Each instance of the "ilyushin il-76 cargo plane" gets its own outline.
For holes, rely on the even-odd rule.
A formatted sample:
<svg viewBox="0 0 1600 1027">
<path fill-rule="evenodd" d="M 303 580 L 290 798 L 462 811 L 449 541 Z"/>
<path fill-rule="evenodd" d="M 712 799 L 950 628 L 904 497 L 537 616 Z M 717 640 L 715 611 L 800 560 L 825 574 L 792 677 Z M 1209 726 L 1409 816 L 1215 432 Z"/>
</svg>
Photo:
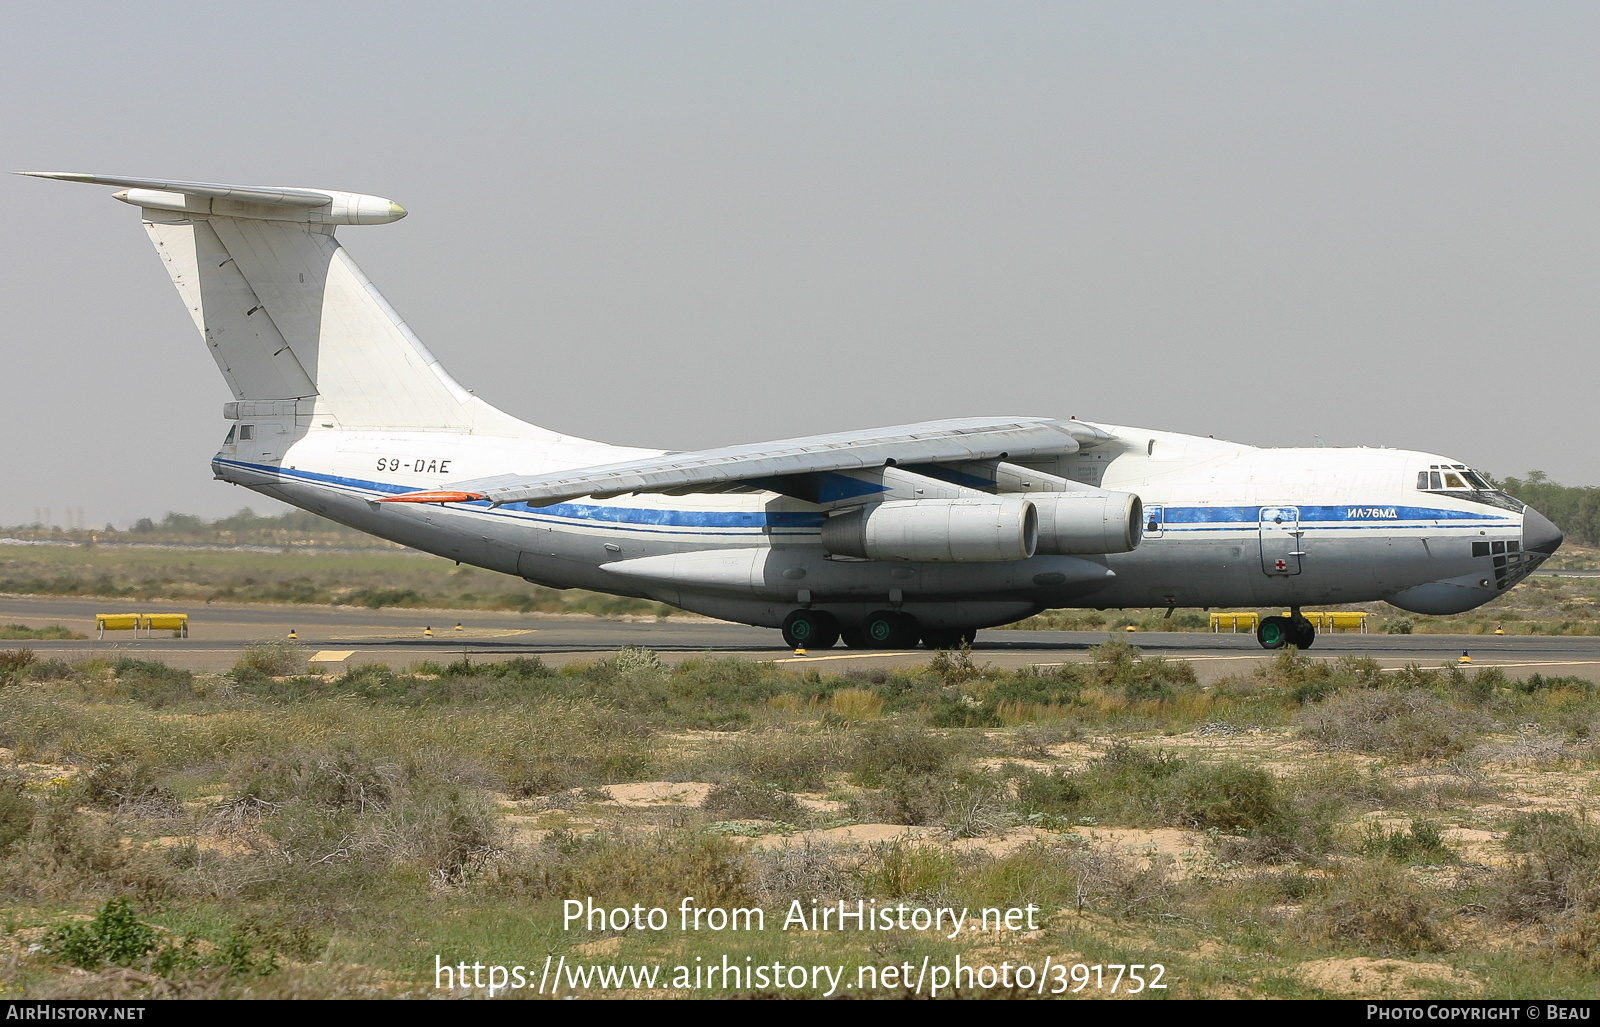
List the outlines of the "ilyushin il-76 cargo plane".
<svg viewBox="0 0 1600 1027">
<path fill-rule="evenodd" d="M 1316 635 L 1301 606 L 1384 600 L 1406 611 L 1440 615 L 1470 610 L 1500 595 L 1556 551 L 1564 536 L 1550 521 L 1450 457 L 1388 449 L 1265 449 L 1194 436 L 1049 417 L 969 417 L 690 452 L 623 448 L 564 435 L 517 419 L 470 393 L 450 376 L 334 239 L 336 226 L 394 223 L 407 212 L 389 199 L 340 191 L 163 181 L 83 174 L 26 174 L 121 188 L 114 197 L 134 206 L 235 398 L 223 412 L 232 423 L 212 463 L 215 476 L 406 546 L 545 585 L 648 598 L 717 618 L 780 629 L 791 646 L 951 647 L 990 627 L 1053 608 L 1281 606 L 1291 614 L 1262 619 L 1257 638 L 1263 647 L 1310 646 Z"/>
</svg>

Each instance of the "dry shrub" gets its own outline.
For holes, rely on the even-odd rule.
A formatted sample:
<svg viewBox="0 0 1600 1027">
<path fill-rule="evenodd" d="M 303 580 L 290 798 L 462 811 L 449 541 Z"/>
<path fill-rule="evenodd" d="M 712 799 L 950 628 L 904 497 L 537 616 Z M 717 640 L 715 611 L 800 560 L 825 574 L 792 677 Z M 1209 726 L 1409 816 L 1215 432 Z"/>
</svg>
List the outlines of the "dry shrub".
<svg viewBox="0 0 1600 1027">
<path fill-rule="evenodd" d="M 834 715 L 846 721 L 868 721 L 877 720 L 882 714 L 885 702 L 882 697 L 868 690 L 851 688 L 836 690 L 830 700 L 830 706 Z"/>
<path fill-rule="evenodd" d="M 852 899 L 864 895 L 860 877 L 861 857 L 849 850 L 824 842 L 814 842 L 808 839 L 802 845 L 754 851 L 747 859 L 753 870 L 753 888 L 762 901 L 769 904 L 786 903 L 798 898 L 804 903 Z"/>
<path fill-rule="evenodd" d="M 1133 860 L 1111 851 L 1089 847 L 1074 850 L 1065 850 L 1059 858 L 1058 879 L 1071 891 L 1062 898 L 1077 912 L 1091 911 L 1112 912 L 1123 915 L 1142 915 L 1157 912 L 1173 899 L 1174 887 L 1170 874 L 1171 856 L 1152 856 L 1148 866 L 1142 867 Z"/>
<path fill-rule="evenodd" d="M 948 774 L 957 756 L 967 745 L 963 740 L 936 733 L 913 725 L 883 724 L 872 727 L 859 737 L 849 766 L 861 783 L 870 787 L 879 785 L 892 770 L 911 776 L 944 776 Z"/>
<path fill-rule="evenodd" d="M 111 810 L 119 815 L 153 819 L 174 819 L 184 816 L 183 806 L 174 793 L 160 783 L 161 771 L 136 757 L 119 756 L 98 763 L 83 781 L 84 794 L 90 803 Z"/>
<path fill-rule="evenodd" d="M 1022 756 L 1042 761 L 1051 759 L 1053 755 L 1051 749 L 1078 735 L 1076 730 L 1053 725 L 1035 724 L 1017 729 L 1012 736 L 1019 752 Z"/>
<path fill-rule="evenodd" d="M 1453 862 L 1457 855 L 1445 845 L 1438 823 L 1426 820 L 1412 820 L 1408 829 L 1396 828 L 1390 832 L 1379 822 L 1370 823 L 1363 841 L 1364 850 L 1369 858 L 1388 858 L 1404 864 Z"/>
<path fill-rule="evenodd" d="M 173 867 L 162 852 L 147 846 L 127 843 L 112 826 L 95 817 L 77 812 L 68 795 L 54 797 L 33 817 L 29 833 L 14 844 L 9 858 L 0 864 L 0 892 L 30 899 L 71 899 L 89 895 L 126 893 L 144 900 L 158 899 L 174 892 Z"/>
<path fill-rule="evenodd" d="M 35 660 L 35 655 L 32 649 L 28 647 L 0 650 L 0 685 L 9 684 L 21 680 L 23 673 Z"/>
<path fill-rule="evenodd" d="M 1553 940 L 1554 949 L 1559 953 L 1577 958 L 1592 972 L 1600 970 L 1600 914 L 1588 912 L 1575 917 L 1558 930 Z"/>
<path fill-rule="evenodd" d="M 1305 735 L 1324 747 L 1355 752 L 1380 753 L 1404 760 L 1436 759 L 1464 752 L 1475 739 L 1479 721 L 1423 691 L 1363 690 L 1339 693 L 1301 711 L 1297 718 Z"/>
<path fill-rule="evenodd" d="M 1199 829 L 1215 829 L 1228 832 L 1249 832 L 1281 819 L 1287 811 L 1277 781 L 1270 772 L 1232 761 L 1189 765 L 1171 778 L 1162 801 L 1166 820 Z"/>
<path fill-rule="evenodd" d="M 288 676 L 302 672 L 305 665 L 305 649 L 297 643 L 284 639 L 260 640 L 248 646 L 244 654 L 233 668 L 235 675 L 249 670 L 268 677 Z"/>
<path fill-rule="evenodd" d="M 24 791 L 24 784 L 21 779 L 8 776 L 0 776 L 0 857 L 26 836 L 31 828 L 37 805 Z"/>
<path fill-rule="evenodd" d="M 258 755 L 242 761 L 233 768 L 232 776 L 239 787 L 240 795 L 263 803 L 276 804 L 297 800 L 322 809 L 363 812 L 369 808 L 378 809 L 388 805 L 397 790 L 399 768 L 392 764 L 380 764 L 368 756 L 347 748 L 325 750 L 304 748 L 281 753 Z"/>
<path fill-rule="evenodd" d="M 1499 912 L 1508 919 L 1521 922 L 1540 922 L 1552 925 L 1578 924 L 1600 916 L 1600 828 L 1567 813 L 1541 812 L 1518 816 L 1507 832 L 1506 847 L 1519 855 L 1502 874 Z"/>
<path fill-rule="evenodd" d="M 958 685 L 984 676 L 985 670 L 976 666 L 972 658 L 970 643 L 963 643 L 960 648 L 953 650 L 939 649 L 928 665 L 928 671 L 942 679 L 946 685 Z"/>
<path fill-rule="evenodd" d="M 412 781 L 399 797 L 361 827 L 356 843 L 370 852 L 376 850 L 390 861 L 416 863 L 427 870 L 434 885 L 461 885 L 482 862 L 498 853 L 500 823 L 495 805 L 482 792 L 447 782 Z"/>
<path fill-rule="evenodd" d="M 851 816 L 859 822 L 876 822 L 916 826 L 939 825 L 953 838 L 975 837 L 991 833 L 1017 823 L 1018 818 L 1016 802 L 1005 783 L 979 774 L 964 772 L 952 778 L 927 774 L 909 774 L 897 769 L 888 772 L 882 780 L 883 788 L 857 796 L 850 804 Z"/>
<path fill-rule="evenodd" d="M 1122 637 L 1113 635 L 1102 645 L 1090 650 L 1093 665 L 1092 680 L 1099 687 L 1108 691 L 1121 691 L 1128 701 L 1171 699 L 1175 694 L 1174 687 L 1196 686 L 1197 680 L 1192 664 L 1186 661 L 1170 662 L 1160 657 L 1144 657 L 1139 649 L 1129 644 Z"/>
<path fill-rule="evenodd" d="M 446 741 L 454 748 L 459 739 L 472 738 L 479 755 L 508 792 L 522 799 L 578 787 L 636 780 L 656 767 L 654 732 L 637 718 L 605 704 L 587 699 L 553 699 L 535 704 L 522 704 L 514 714 L 480 718 L 464 714 Z"/>
<path fill-rule="evenodd" d="M 497 894 L 511 893 L 533 898 L 566 899 L 575 896 L 590 896 L 598 903 L 675 907 L 683 896 L 692 896 L 702 906 L 748 901 L 751 897 L 751 881 L 739 848 L 726 837 L 687 830 L 668 830 L 651 833 L 605 832 L 579 836 L 562 830 L 548 835 L 537 849 L 507 854 L 488 868 L 480 884 Z"/>
<path fill-rule="evenodd" d="M 1432 896 L 1407 878 L 1402 870 L 1389 865 L 1369 863 L 1359 868 L 1330 879 L 1298 919 L 1299 932 L 1309 941 L 1342 948 L 1355 947 L 1367 952 L 1394 954 L 1441 951 L 1445 946 L 1437 930 L 1438 910 Z"/>
<path fill-rule="evenodd" d="M 728 766 L 736 772 L 753 780 L 792 790 L 814 791 L 823 789 L 828 775 L 843 769 L 848 736 L 832 731 L 801 733 L 786 731 L 747 732 L 732 745 L 726 756 Z"/>
<path fill-rule="evenodd" d="M 704 810 L 732 819 L 755 819 L 783 821 L 793 823 L 803 819 L 805 812 L 795 797 L 772 786 L 745 780 L 737 780 L 713 787 L 701 804 Z"/>
<path fill-rule="evenodd" d="M 1016 823 L 1015 804 L 1008 790 L 1003 785 L 987 782 L 980 782 L 953 788 L 944 801 L 943 826 L 952 838 L 978 837 L 1002 830 Z"/>
<path fill-rule="evenodd" d="M 858 822 L 895 824 L 917 826 L 935 823 L 942 819 L 949 803 L 952 786 L 948 779 L 925 774 L 915 775 L 894 769 L 879 780 L 883 788 L 854 797 L 850 804 L 850 815 Z"/>
<path fill-rule="evenodd" d="M 896 841 L 873 845 L 862 868 L 863 883 L 868 894 L 890 898 L 915 898 L 930 900 L 942 895 L 967 861 L 949 848 L 906 841 Z"/>
</svg>

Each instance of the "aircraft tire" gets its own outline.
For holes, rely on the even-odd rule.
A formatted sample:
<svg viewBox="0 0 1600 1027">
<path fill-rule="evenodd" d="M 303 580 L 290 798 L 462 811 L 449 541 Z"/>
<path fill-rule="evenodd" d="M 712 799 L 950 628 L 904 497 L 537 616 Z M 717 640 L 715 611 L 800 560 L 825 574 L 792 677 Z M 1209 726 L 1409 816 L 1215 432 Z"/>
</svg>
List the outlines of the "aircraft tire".
<svg viewBox="0 0 1600 1027">
<path fill-rule="evenodd" d="M 1292 632 L 1289 618 L 1278 616 L 1269 616 L 1261 620 L 1256 632 L 1259 644 L 1266 649 L 1273 650 L 1283 648 L 1286 644 L 1290 644 Z"/>
<path fill-rule="evenodd" d="M 877 611 L 867 617 L 862 626 L 862 632 L 866 638 L 866 648 L 892 649 L 914 648 L 922 632 L 915 618 L 905 614 L 892 611 Z"/>
<path fill-rule="evenodd" d="M 832 648 L 840 638 L 840 628 L 836 619 L 827 612 L 801 609 L 791 612 L 786 618 L 782 626 L 784 642 L 792 648 L 821 649 Z"/>
<path fill-rule="evenodd" d="M 854 649 L 872 648 L 861 625 L 854 626 L 841 626 L 841 637 L 847 647 Z"/>
<path fill-rule="evenodd" d="M 1294 645 L 1297 649 L 1302 650 L 1310 648 L 1314 643 L 1316 636 L 1316 627 L 1309 619 L 1301 617 L 1291 619 L 1289 630 L 1289 643 Z"/>
</svg>

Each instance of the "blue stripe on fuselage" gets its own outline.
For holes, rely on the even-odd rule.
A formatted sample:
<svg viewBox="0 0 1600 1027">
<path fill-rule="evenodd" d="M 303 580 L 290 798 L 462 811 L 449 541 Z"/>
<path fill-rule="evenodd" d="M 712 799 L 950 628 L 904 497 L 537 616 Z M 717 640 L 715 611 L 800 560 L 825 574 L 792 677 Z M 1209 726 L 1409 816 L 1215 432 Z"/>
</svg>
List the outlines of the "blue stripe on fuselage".
<svg viewBox="0 0 1600 1027">
<path fill-rule="evenodd" d="M 597 522 L 624 528 L 634 525 L 655 527 L 744 528 L 758 530 L 763 528 L 818 529 L 827 516 L 821 512 L 801 511 L 703 511 L 654 508 L 630 508 L 571 503 L 561 503 L 543 507 L 531 507 L 526 502 L 502 505 L 499 510 L 532 514 L 534 518 Z M 395 495 L 416 491 L 423 486 L 400 486 L 307 471 L 214 458 L 217 463 L 306 481 Z M 486 500 L 448 505 L 477 507 L 486 513 L 492 512 Z"/>
<path fill-rule="evenodd" d="M 821 511 L 705 511 L 650 508 L 630 508 L 565 502 L 540 508 L 516 502 L 497 508 L 542 519 L 598 523 L 621 529 L 695 528 L 760 529 L 818 529 L 827 517 Z M 1404 529 L 1437 528 L 1438 524 L 1414 522 L 1456 521 L 1459 528 L 1484 525 L 1515 526 L 1520 520 L 1468 511 L 1400 506 L 1346 504 L 1339 506 L 1298 506 L 1300 522 L 1322 528 Z M 1221 531 L 1253 528 L 1259 524 L 1261 506 L 1162 506 L 1164 531 Z M 406 486 L 217 458 L 214 463 L 316 483 L 392 495 L 404 494 L 427 486 Z M 475 506 L 492 513 L 486 500 L 451 506 Z"/>
<path fill-rule="evenodd" d="M 1350 504 L 1335 506 L 1301 506 L 1268 504 L 1265 509 L 1298 509 L 1300 521 L 1379 523 L 1397 521 L 1443 520 L 1503 521 L 1511 524 L 1513 519 L 1472 511 L 1402 506 Z M 1258 523 L 1263 506 L 1223 507 L 1183 507 L 1163 506 L 1163 520 L 1166 524 L 1181 523 Z"/>
</svg>

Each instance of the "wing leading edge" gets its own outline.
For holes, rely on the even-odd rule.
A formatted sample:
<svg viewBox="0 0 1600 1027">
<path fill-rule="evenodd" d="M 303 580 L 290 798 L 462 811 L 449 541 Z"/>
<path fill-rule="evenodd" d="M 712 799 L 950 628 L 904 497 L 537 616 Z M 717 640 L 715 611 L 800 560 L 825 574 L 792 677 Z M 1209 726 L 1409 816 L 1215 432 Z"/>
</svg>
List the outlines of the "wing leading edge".
<svg viewBox="0 0 1600 1027">
<path fill-rule="evenodd" d="M 635 492 L 718 491 L 760 478 L 763 485 L 787 476 L 908 464 L 934 464 L 1001 459 L 1015 460 L 1069 454 L 1111 438 L 1107 433 L 1085 422 L 1044 418 L 968 418 L 936 421 L 665 455 L 545 475 L 505 476 L 452 483 L 437 491 L 409 493 L 382 500 L 396 502 L 488 501 L 495 506 L 518 502 L 540 507 L 583 496 L 605 498 Z M 440 499 L 446 494 L 464 499 Z"/>
</svg>

